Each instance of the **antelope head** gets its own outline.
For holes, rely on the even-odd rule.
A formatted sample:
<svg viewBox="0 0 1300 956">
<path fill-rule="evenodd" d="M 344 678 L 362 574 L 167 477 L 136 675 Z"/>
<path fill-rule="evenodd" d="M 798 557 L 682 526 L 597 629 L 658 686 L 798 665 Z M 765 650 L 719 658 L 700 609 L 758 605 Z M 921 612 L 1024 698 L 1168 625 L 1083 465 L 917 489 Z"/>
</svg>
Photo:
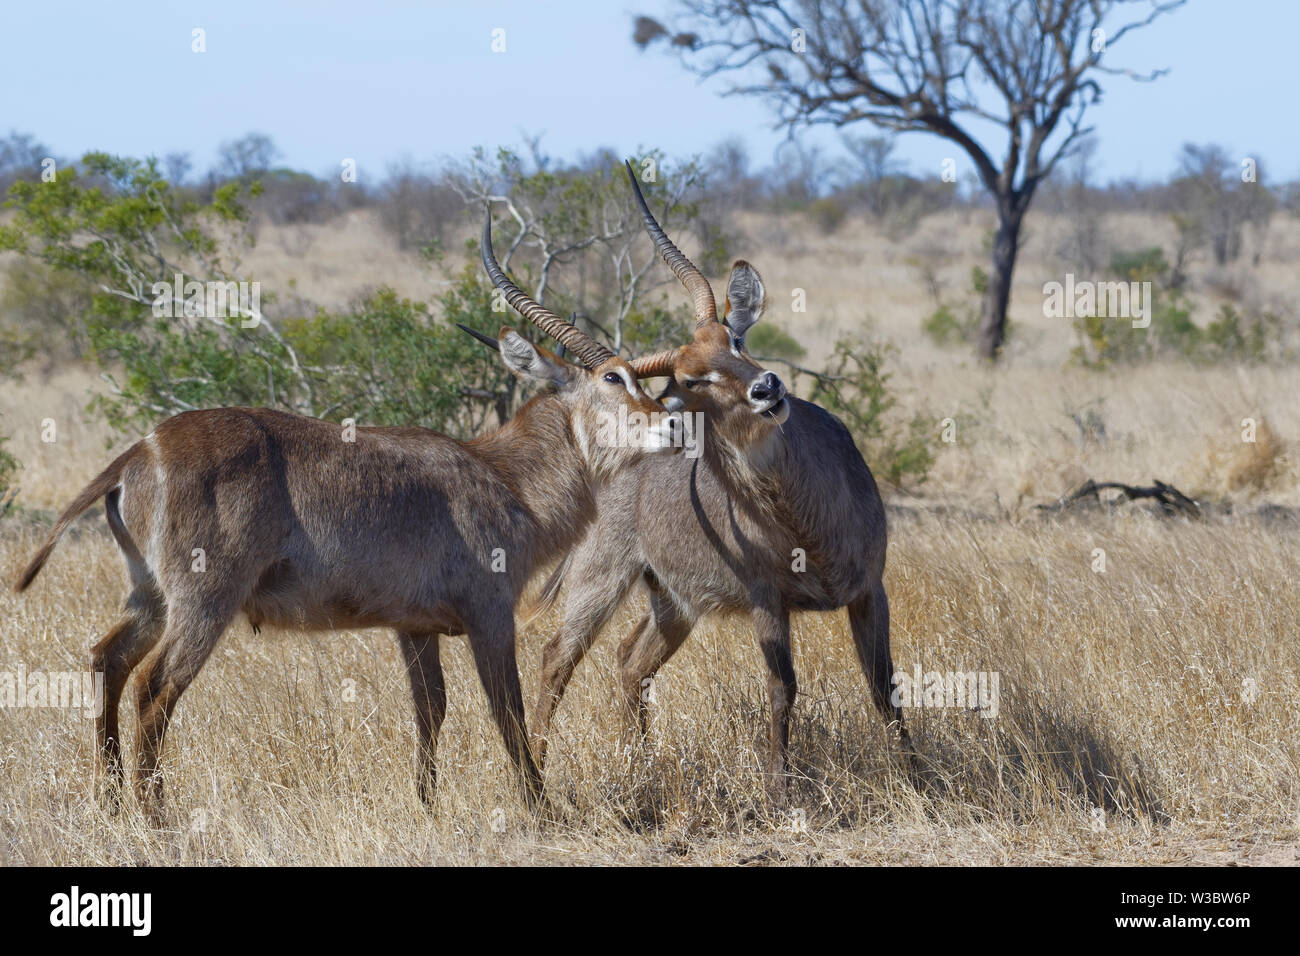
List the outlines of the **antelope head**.
<svg viewBox="0 0 1300 956">
<path fill-rule="evenodd" d="M 670 376 L 670 383 L 659 399 L 672 410 L 702 411 L 709 416 L 710 426 L 744 447 L 762 439 L 787 420 L 790 410 L 786 387 L 778 375 L 758 365 L 745 350 L 745 335 L 761 316 L 765 305 L 765 291 L 759 272 L 741 259 L 734 264 L 728 283 L 723 321 L 719 321 L 713 292 L 706 278 L 676 247 L 651 214 L 630 163 L 626 167 L 646 227 L 663 259 L 692 296 L 696 320 L 693 340 L 684 346 L 637 358 L 630 364 L 639 378 Z"/>
<path fill-rule="evenodd" d="M 540 330 L 558 341 L 580 363 L 575 365 L 536 345 L 506 326 L 496 340 L 461 325 L 462 329 L 500 353 L 503 362 L 517 378 L 539 384 L 566 407 L 576 446 L 593 475 L 609 475 L 643 453 L 680 451 L 685 439 L 682 413 L 669 410 L 643 390 L 630 364 L 568 322 L 535 301 L 510 281 L 493 255 L 490 211 L 482 233 L 482 259 L 487 273 L 511 307 Z"/>
</svg>

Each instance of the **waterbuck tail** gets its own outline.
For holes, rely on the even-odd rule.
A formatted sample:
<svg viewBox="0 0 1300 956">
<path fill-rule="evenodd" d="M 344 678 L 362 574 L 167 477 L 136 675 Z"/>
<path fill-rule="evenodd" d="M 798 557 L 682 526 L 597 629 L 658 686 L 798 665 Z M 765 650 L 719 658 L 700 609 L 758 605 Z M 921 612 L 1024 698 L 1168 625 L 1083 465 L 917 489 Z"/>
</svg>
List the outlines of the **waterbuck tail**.
<svg viewBox="0 0 1300 956">
<path fill-rule="evenodd" d="M 79 493 L 75 500 L 64 510 L 57 520 L 49 537 L 27 566 L 15 586 L 15 591 L 22 592 L 28 587 L 43 567 L 60 538 L 72 522 L 100 498 L 105 496 L 119 485 L 125 465 L 139 452 L 140 443 L 136 443 L 124 452 Z"/>
<path fill-rule="evenodd" d="M 524 625 L 528 626 L 548 611 L 555 604 L 572 561 L 572 552 L 553 569 L 544 583 L 539 593 L 527 610 Z"/>
</svg>

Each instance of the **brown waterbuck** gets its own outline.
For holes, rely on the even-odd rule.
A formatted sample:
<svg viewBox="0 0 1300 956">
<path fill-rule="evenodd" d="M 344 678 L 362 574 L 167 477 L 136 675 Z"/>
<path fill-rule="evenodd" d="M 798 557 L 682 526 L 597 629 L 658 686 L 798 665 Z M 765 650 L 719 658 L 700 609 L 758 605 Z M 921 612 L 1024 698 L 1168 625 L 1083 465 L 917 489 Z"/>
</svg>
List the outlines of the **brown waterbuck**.
<svg viewBox="0 0 1300 956">
<path fill-rule="evenodd" d="M 157 819 L 162 795 L 159 760 L 169 716 L 234 617 L 242 611 L 252 624 L 307 630 L 378 627 L 395 629 L 409 673 L 419 740 L 418 792 L 427 803 L 434 789 L 437 736 L 447 707 L 438 636 L 466 634 L 495 721 L 531 804 L 539 798 L 542 780 L 529 752 L 516 658 L 514 606 L 531 573 L 569 550 L 592 520 L 598 486 L 643 455 L 680 446 L 683 421 L 644 393 L 630 365 L 522 292 L 504 275 L 491 250 L 490 215 L 483 231 L 482 258 L 488 273 L 515 311 L 570 350 L 582 368 L 563 361 L 503 328 L 498 350 L 513 374 L 545 387 L 499 430 L 464 443 L 423 428 L 356 428 L 351 438 L 336 424 L 263 408 L 227 408 L 188 412 L 169 418 L 107 466 L 63 513 L 16 586 L 28 588 L 71 521 L 102 497 L 109 527 L 126 560 L 131 589 L 122 620 L 91 650 L 91 668 L 104 674 L 104 707 L 96 722 L 99 776 L 115 796 L 122 776 L 118 724 L 119 701 L 130 671 L 145 663 L 135 680 L 138 712 L 136 787 L 142 806 Z M 646 415 L 635 444 L 597 441 L 605 415 Z"/>
<path fill-rule="evenodd" d="M 645 223 L 659 251 L 694 299 L 697 327 L 692 344 L 632 362 L 638 376 L 672 376 L 660 399 L 669 408 L 704 412 L 705 427 L 699 456 L 642 460 L 600 489 L 597 521 L 548 583 L 543 598 L 555 598 L 562 578 L 569 581 L 562 628 L 545 647 L 535 731 L 539 761 L 543 761 L 553 713 L 579 661 L 638 577 L 649 590 L 649 611 L 623 641 L 619 654 L 624 708 L 642 735 L 647 731 L 647 683 L 683 644 L 697 619 L 710 612 L 749 613 L 767 668 L 771 713 L 767 782 L 774 801 L 785 800 L 790 719 L 797 686 L 791 655 L 790 611 L 847 609 L 852 636 L 876 706 L 899 727 L 905 749 L 909 749 L 900 709 L 890 702 L 893 670 L 889 640 L 889 609 L 883 581 L 886 551 L 886 513 L 873 476 L 845 426 L 824 408 L 784 395 L 784 386 L 770 373 L 750 374 L 758 368 L 745 353 L 744 336 L 762 315 L 766 297 L 760 274 L 745 262 L 736 262 L 728 282 L 725 321 L 719 323 L 713 293 L 706 278 L 676 248 L 649 211 L 629 167 Z"/>
</svg>

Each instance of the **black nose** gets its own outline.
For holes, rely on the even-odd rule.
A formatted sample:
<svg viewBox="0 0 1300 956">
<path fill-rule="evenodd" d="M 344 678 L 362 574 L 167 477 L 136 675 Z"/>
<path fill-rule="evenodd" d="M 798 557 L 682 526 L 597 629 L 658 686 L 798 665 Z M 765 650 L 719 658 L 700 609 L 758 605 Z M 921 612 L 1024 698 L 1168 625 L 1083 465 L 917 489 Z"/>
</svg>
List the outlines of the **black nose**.
<svg viewBox="0 0 1300 956">
<path fill-rule="evenodd" d="M 782 382 L 774 373 L 767 371 L 751 385 L 750 392 L 751 401 L 759 402 L 778 400 L 784 393 L 784 387 Z"/>
</svg>

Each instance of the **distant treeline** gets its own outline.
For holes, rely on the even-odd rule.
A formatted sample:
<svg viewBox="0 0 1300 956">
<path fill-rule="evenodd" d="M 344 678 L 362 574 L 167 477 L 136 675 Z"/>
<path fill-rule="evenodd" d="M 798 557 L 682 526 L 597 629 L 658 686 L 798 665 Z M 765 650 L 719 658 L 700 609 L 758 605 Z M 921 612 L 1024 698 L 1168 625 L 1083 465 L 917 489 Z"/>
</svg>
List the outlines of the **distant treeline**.
<svg viewBox="0 0 1300 956">
<path fill-rule="evenodd" d="M 734 212 L 805 213 L 822 230 L 832 232 L 854 217 L 865 217 L 896 237 L 910 232 L 928 214 L 951 208 L 982 208 L 990 203 L 986 192 L 948 169 L 921 176 L 895 159 L 893 138 L 884 136 L 842 137 L 846 155 L 832 158 L 820 149 L 787 142 L 771 165 L 759 166 L 739 139 L 724 140 L 695 158 L 718 234 L 735 232 Z M 171 185 L 209 204 L 222 184 L 260 182 L 253 208 L 256 215 L 275 225 L 322 223 L 353 209 L 371 208 L 402 249 L 416 250 L 442 243 L 449 227 L 462 223 L 470 211 L 456 185 L 456 160 L 390 163 L 380 179 L 366 169 L 349 181 L 343 171 L 327 176 L 277 165 L 279 152 L 270 136 L 255 132 L 222 144 L 215 165 L 200 172 L 187 152 L 170 153 L 158 159 L 159 171 Z M 1257 157 L 1237 156 L 1218 144 L 1185 144 L 1178 153 L 1176 170 L 1167 182 L 1141 182 L 1130 179 L 1098 183 L 1093 168 L 1094 141 L 1085 141 L 1076 155 L 1042 189 L 1036 207 L 1042 212 L 1093 215 L 1115 211 L 1139 211 L 1172 216 L 1186 249 L 1206 248 L 1220 266 L 1238 258 L 1242 228 L 1264 226 L 1277 209 L 1300 216 L 1300 182 L 1270 183 Z M 61 167 L 67 164 L 33 136 L 12 131 L 0 141 L 0 194 L 17 180 L 38 180 L 48 158 Z M 623 158 L 604 147 L 567 161 L 546 154 L 535 138 L 519 153 L 538 171 L 570 176 L 606 168 Z M 1249 177 L 1266 189 L 1242 189 Z"/>
</svg>

